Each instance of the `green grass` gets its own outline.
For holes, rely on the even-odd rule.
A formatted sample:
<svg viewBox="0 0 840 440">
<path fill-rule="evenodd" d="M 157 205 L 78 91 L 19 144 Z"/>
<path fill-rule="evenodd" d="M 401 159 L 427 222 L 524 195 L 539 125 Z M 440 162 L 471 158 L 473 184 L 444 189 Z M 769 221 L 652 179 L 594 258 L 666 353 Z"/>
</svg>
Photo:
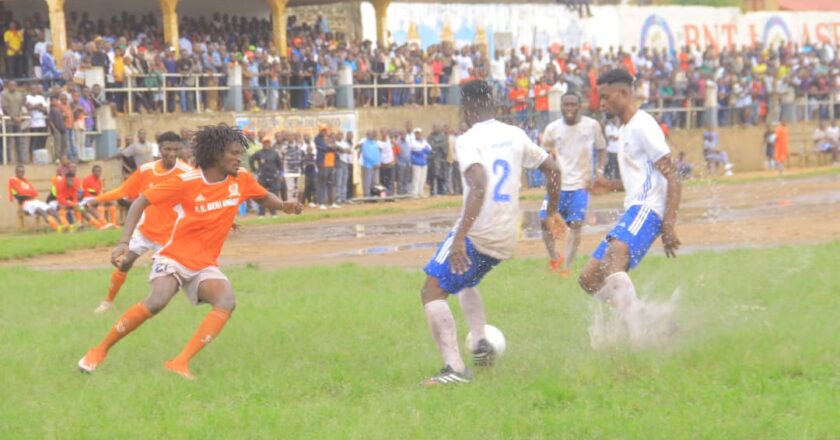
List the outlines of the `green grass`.
<svg viewBox="0 0 840 440">
<path fill-rule="evenodd" d="M 191 363 L 199 381 L 189 382 L 163 370 L 161 363 L 178 352 L 209 308 L 189 306 L 183 295 L 175 298 L 169 308 L 115 347 L 108 359 L 92 377 L 75 372 L 75 361 L 102 336 L 119 315 L 93 316 L 92 311 L 107 288 L 109 271 L 35 272 L 22 268 L 0 268 L 4 293 L 0 297 L 0 438 L 351 438 L 366 439 L 451 438 L 828 439 L 840 433 L 840 354 L 837 292 L 840 281 L 836 266 L 840 243 L 813 246 L 697 253 L 669 261 L 650 256 L 632 276 L 641 294 L 664 299 L 676 288 L 681 288 L 680 341 L 668 352 L 592 351 L 585 331 L 594 300 L 581 293 L 572 280 L 560 280 L 546 273 L 543 260 L 512 260 L 488 275 L 481 287 L 490 323 L 504 329 L 510 352 L 491 371 L 479 371 L 473 385 L 421 390 L 417 383 L 441 366 L 417 297 L 423 276 L 420 270 L 365 268 L 350 265 L 266 272 L 252 266 L 227 268 L 240 304 L 224 333 Z M 146 295 L 146 268 L 138 268 L 130 277 L 116 303 L 121 310 Z M 462 336 L 465 330 L 455 300 L 451 300 Z"/>
<path fill-rule="evenodd" d="M 82 231 L 58 235 L 54 233 L 40 234 L 16 234 L 0 236 L 0 261 L 33 257 L 48 254 L 59 254 L 74 250 L 110 246 L 116 244 L 122 231 L 116 230 L 106 231 Z"/>
</svg>

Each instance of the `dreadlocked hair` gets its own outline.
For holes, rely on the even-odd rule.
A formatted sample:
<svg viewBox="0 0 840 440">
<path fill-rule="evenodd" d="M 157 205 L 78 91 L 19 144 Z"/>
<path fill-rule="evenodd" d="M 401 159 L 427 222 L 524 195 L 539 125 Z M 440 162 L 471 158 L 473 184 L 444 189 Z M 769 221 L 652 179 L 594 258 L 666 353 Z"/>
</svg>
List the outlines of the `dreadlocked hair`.
<svg viewBox="0 0 840 440">
<path fill-rule="evenodd" d="M 195 163 L 200 168 L 208 168 L 213 166 L 222 156 L 227 145 L 234 142 L 240 143 L 243 147 L 248 148 L 248 140 L 239 128 L 229 126 L 225 123 L 221 123 L 213 126 L 203 126 L 192 136 L 192 147 L 194 154 Z"/>
</svg>

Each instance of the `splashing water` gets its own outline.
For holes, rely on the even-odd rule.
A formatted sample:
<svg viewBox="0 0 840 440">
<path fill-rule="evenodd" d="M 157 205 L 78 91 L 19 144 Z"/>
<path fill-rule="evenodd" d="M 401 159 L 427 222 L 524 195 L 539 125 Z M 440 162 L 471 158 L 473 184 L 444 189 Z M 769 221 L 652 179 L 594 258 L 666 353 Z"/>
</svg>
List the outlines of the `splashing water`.
<svg viewBox="0 0 840 440">
<path fill-rule="evenodd" d="M 668 348 L 674 341 L 677 330 L 677 326 L 674 320 L 674 315 L 681 290 L 677 288 L 667 302 L 655 302 L 644 299 L 624 316 L 607 306 L 599 302 L 592 306 L 592 316 L 588 331 L 592 348 L 599 351 L 627 345 L 634 350 L 641 350 L 655 348 Z"/>
</svg>

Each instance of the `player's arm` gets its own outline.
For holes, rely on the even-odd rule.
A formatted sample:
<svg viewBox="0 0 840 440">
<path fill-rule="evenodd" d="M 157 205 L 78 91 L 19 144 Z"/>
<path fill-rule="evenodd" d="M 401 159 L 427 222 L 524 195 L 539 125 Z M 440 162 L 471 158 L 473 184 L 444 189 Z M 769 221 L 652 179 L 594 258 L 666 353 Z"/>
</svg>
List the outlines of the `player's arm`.
<svg viewBox="0 0 840 440">
<path fill-rule="evenodd" d="M 596 175 L 599 176 L 603 175 L 603 174 L 607 159 L 606 144 L 606 140 L 604 136 L 603 131 L 598 123 L 595 130 L 595 146 L 597 153 L 597 162 Z"/>
<path fill-rule="evenodd" d="M 303 205 L 297 201 L 291 201 L 285 202 L 275 195 L 269 192 L 263 198 L 255 198 L 254 200 L 266 209 L 271 209 L 280 210 L 287 214 L 300 214 L 303 209 Z"/>
<path fill-rule="evenodd" d="M 671 257 L 676 257 L 676 250 L 680 247 L 680 242 L 676 235 L 675 228 L 677 217 L 677 213 L 681 197 L 681 180 L 670 154 L 668 154 L 655 162 L 654 166 L 667 180 L 667 189 L 665 209 L 662 226 L 662 239 L 665 250 L 666 256 Z"/>
<path fill-rule="evenodd" d="M 566 226 L 564 221 L 558 212 L 558 205 L 562 187 L 561 173 L 558 165 L 552 156 L 548 156 L 539 166 L 539 170 L 546 178 L 547 205 L 546 212 L 551 214 L 547 215 L 546 220 L 546 226 L 549 232 L 554 239 L 558 239 L 565 235 L 566 231 Z"/>
<path fill-rule="evenodd" d="M 124 222 L 122 235 L 117 245 L 112 252 L 111 263 L 116 267 L 120 267 L 125 257 L 125 254 L 128 250 L 128 245 L 132 235 L 144 211 L 150 204 L 149 200 L 142 193 L 131 205 L 129 209 Z"/>
<path fill-rule="evenodd" d="M 460 220 L 452 242 L 450 253 L 450 262 L 451 270 L 457 274 L 462 274 L 468 271 L 472 263 L 466 253 L 466 238 L 468 233 L 478 216 L 484 201 L 487 184 L 487 177 L 483 166 L 479 163 L 473 163 L 467 168 L 463 174 L 467 185 L 469 189 L 467 197 L 465 201 L 464 212 Z"/>
</svg>

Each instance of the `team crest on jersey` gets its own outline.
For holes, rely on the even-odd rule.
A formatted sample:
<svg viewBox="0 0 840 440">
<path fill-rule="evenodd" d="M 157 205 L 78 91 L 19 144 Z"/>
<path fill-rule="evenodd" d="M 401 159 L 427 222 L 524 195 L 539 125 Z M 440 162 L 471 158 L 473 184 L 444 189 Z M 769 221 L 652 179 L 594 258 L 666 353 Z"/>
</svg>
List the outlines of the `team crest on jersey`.
<svg viewBox="0 0 840 440">
<path fill-rule="evenodd" d="M 229 198 L 240 197 L 240 195 L 238 187 L 238 183 L 233 183 L 228 187 L 229 193 Z"/>
</svg>

